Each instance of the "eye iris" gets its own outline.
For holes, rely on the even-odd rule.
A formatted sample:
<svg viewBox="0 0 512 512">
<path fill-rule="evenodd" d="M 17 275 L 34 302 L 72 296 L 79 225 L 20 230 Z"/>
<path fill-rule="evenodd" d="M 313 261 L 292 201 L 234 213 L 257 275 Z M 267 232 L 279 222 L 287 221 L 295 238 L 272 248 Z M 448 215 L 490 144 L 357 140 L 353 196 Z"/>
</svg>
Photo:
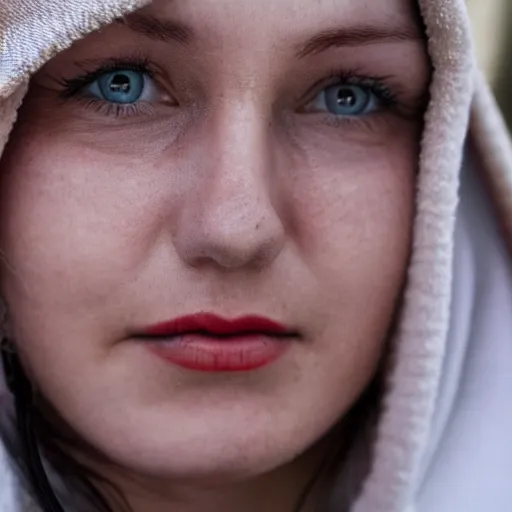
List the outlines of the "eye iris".
<svg viewBox="0 0 512 512">
<path fill-rule="evenodd" d="M 328 108 L 333 114 L 349 116 L 358 115 L 364 113 L 368 107 L 371 101 L 371 93 L 361 86 L 349 85 L 336 85 L 329 87 L 326 91 L 326 104 Z"/>
<path fill-rule="evenodd" d="M 108 73 L 101 77 L 98 82 L 99 88 L 105 100 L 114 103 L 129 104 L 137 102 L 142 96 L 144 88 L 144 78 L 143 73 L 127 70 Z"/>
</svg>

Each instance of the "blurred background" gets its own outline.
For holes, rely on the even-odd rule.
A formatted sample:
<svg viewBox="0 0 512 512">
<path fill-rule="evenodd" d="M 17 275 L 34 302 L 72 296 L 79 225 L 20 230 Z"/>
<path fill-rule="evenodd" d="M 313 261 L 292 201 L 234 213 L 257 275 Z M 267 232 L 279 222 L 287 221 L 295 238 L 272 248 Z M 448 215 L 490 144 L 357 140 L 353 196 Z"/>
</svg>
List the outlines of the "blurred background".
<svg viewBox="0 0 512 512">
<path fill-rule="evenodd" d="M 503 109 L 509 124 L 512 128 L 512 68 L 509 53 L 512 48 L 512 31 L 507 28 L 512 25 L 512 0 L 466 0 L 469 7 L 476 39 L 478 58 L 482 67 L 488 76 L 496 92 L 497 97 Z"/>
</svg>

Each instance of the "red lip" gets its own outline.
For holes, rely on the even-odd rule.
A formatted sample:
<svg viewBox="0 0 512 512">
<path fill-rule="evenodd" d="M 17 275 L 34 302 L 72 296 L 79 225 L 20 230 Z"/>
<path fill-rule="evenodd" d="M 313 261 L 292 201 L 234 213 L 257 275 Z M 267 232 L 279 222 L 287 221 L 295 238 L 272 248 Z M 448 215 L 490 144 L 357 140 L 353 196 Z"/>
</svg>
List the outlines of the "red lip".
<svg viewBox="0 0 512 512">
<path fill-rule="evenodd" d="M 151 326 L 144 330 L 145 334 L 149 336 L 175 336 L 193 333 L 205 333 L 214 336 L 225 336 L 256 333 L 272 335 L 284 335 L 290 331 L 287 327 L 266 318 L 257 316 L 246 316 L 230 320 L 225 319 L 213 314 L 205 313 L 181 317 L 176 319 Z"/>
<path fill-rule="evenodd" d="M 256 316 L 246 316 L 230 320 L 208 313 L 181 317 L 145 328 L 140 336 L 149 341 L 148 347 L 152 352 L 168 362 L 192 370 L 210 372 L 249 371 L 271 364 L 287 351 L 293 338 L 297 338 L 298 334 L 285 326 L 267 318 Z"/>
</svg>

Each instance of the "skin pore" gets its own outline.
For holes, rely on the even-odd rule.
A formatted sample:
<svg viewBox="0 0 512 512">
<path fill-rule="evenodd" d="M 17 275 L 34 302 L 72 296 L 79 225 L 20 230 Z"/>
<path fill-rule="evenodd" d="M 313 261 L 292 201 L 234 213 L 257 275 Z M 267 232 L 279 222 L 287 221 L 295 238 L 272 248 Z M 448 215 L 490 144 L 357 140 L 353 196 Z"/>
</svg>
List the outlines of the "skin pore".
<svg viewBox="0 0 512 512">
<path fill-rule="evenodd" d="M 297 498 L 326 455 L 326 443 L 319 442 L 352 407 L 375 374 L 405 277 L 410 246 L 419 145 L 430 67 L 420 26 L 410 0 L 158 0 L 139 12 L 96 33 L 54 58 L 35 76 L 1 165 L 1 205 L 0 242 L 6 264 L 1 275 L 1 289 L 9 308 L 10 330 L 28 375 L 68 426 L 102 455 L 88 462 L 122 489 L 134 512 L 257 512 L 292 512 Z M 144 326 L 204 310 L 229 318 L 255 314 L 277 320 L 299 334 L 288 351 L 270 366 L 249 372 L 209 373 L 186 370 L 157 359 L 135 335 Z M 304 510 L 317 511 L 314 497 Z"/>
</svg>

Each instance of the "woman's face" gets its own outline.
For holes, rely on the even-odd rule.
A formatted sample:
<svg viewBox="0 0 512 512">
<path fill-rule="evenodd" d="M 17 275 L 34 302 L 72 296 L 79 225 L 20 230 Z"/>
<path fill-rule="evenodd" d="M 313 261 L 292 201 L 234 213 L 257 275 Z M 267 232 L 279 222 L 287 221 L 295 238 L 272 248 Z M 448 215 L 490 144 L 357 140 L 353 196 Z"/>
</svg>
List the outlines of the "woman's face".
<svg viewBox="0 0 512 512">
<path fill-rule="evenodd" d="M 2 163 L 0 244 L 5 262 L 1 277 L 2 292 L 10 310 L 11 331 L 31 378 L 71 427 L 113 461 L 136 472 L 186 478 L 257 475 L 286 464 L 324 435 L 352 406 L 373 375 L 380 358 L 403 283 L 410 248 L 415 179 L 429 67 L 422 35 L 409 0 L 296 0 L 162 0 L 89 37 L 55 58 L 35 78 Z M 290 337 L 258 336 L 215 340 L 190 335 L 155 341 L 168 356 L 175 346 L 185 347 L 184 357 L 206 362 L 187 368 L 156 353 L 146 334 L 147 327 L 184 316 L 207 312 L 229 319 L 255 315 L 284 324 Z M 232 362 L 253 350 L 276 351 L 274 361 L 241 370 Z"/>
</svg>

